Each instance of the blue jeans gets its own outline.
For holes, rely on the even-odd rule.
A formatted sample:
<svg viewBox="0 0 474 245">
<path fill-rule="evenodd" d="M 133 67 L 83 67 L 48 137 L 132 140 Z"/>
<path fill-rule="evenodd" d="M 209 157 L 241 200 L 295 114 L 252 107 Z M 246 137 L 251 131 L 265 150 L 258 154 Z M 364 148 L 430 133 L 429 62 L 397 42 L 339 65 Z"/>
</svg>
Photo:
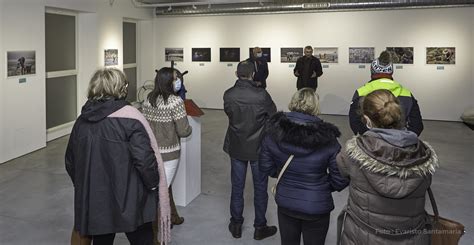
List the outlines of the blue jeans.
<svg viewBox="0 0 474 245">
<path fill-rule="evenodd" d="M 268 182 L 268 177 L 260 173 L 258 166 L 258 161 L 244 161 L 232 158 L 231 159 L 231 177 L 232 189 L 230 207 L 231 221 L 237 223 L 243 223 L 244 217 L 243 219 L 244 200 L 243 196 L 245 184 L 248 163 L 250 162 L 252 172 L 254 188 L 254 204 L 255 214 L 254 227 L 266 226 L 267 222 L 265 216 L 267 208 L 268 198 L 267 188 Z"/>
</svg>

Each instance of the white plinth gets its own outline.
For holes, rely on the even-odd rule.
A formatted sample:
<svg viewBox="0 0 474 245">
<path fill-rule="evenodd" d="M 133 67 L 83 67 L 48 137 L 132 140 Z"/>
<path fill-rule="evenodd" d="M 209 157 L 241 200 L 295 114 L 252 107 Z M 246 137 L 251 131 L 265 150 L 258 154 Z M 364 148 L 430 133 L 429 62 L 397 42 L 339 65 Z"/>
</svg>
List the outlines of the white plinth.
<svg viewBox="0 0 474 245">
<path fill-rule="evenodd" d="M 188 116 L 189 122 L 192 128 L 192 134 L 188 137 L 181 140 L 181 148 L 180 161 L 174 181 L 172 185 L 175 204 L 179 206 L 186 206 L 201 193 L 201 123 L 200 118 Z"/>
</svg>

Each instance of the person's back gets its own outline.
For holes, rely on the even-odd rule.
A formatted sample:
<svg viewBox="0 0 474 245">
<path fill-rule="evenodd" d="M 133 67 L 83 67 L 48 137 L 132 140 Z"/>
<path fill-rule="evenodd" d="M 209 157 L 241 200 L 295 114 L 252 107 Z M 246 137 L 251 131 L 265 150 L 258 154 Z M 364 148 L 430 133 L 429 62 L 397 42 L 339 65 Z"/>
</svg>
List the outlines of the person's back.
<svg viewBox="0 0 474 245">
<path fill-rule="evenodd" d="M 370 81 L 359 88 L 354 93 L 350 107 L 349 114 L 350 126 L 354 134 L 362 134 L 368 130 L 365 124 L 362 122 L 360 110 L 359 110 L 361 102 L 366 95 L 376 90 L 385 89 L 390 91 L 399 99 L 402 110 L 404 116 L 403 121 L 408 130 L 415 132 L 419 136 L 423 130 L 423 124 L 420 109 L 417 101 L 411 92 L 411 91 L 404 87 L 393 79 L 393 65 L 391 61 L 391 57 L 389 52 L 385 51 L 381 53 L 380 57 L 372 62 L 371 67 L 371 81 Z"/>
<path fill-rule="evenodd" d="M 152 244 L 153 236 L 151 224 L 157 218 L 157 187 L 160 191 L 160 205 L 164 208 L 161 217 L 169 217 L 165 211 L 167 204 L 167 199 L 162 199 L 162 195 L 168 192 L 161 187 L 166 186 L 162 161 L 153 145 L 156 144 L 150 133 L 151 131 L 145 119 L 138 110 L 130 106 L 124 99 L 127 93 L 127 85 L 125 75 L 117 69 L 104 69 L 96 72 L 90 82 L 88 100 L 74 126 L 69 141 L 66 152 L 65 163 L 66 169 L 74 185 L 74 228 L 82 235 L 92 236 L 93 244 L 108 244 L 114 240 L 115 233 L 124 231 L 132 244 Z M 162 227 L 165 232 L 169 235 L 169 227 Z"/>
<path fill-rule="evenodd" d="M 314 89 L 306 88 L 300 90 L 293 95 L 289 108 L 291 112 L 287 113 L 280 112 L 276 114 L 269 120 L 259 159 L 259 169 L 265 175 L 275 177 L 283 172 L 276 188 L 275 199 L 278 206 L 278 212 L 281 240 L 282 245 L 300 244 L 300 238 L 302 233 L 305 244 L 324 244 L 327 231 L 329 226 L 330 212 L 335 208 L 331 192 L 343 190 L 348 184 L 348 180 L 340 175 L 336 163 L 336 156 L 340 149 L 337 139 L 340 135 L 338 128 L 331 124 L 323 121 L 316 116 L 320 112 Z M 290 155 L 294 155 L 286 169 L 282 170 Z"/>
<path fill-rule="evenodd" d="M 389 90 L 377 90 L 367 95 L 362 105 L 365 123 L 371 128 L 362 135 L 355 136 L 346 143 L 346 148 L 337 156 L 338 166 L 342 174 L 350 177 L 350 192 L 344 220 L 342 226 L 343 231 L 340 235 L 341 244 L 390 244 L 417 245 L 430 243 L 430 236 L 421 232 L 427 224 L 427 216 L 424 208 L 426 192 L 431 183 L 431 177 L 438 165 L 438 161 L 435 151 L 425 142 L 419 140 L 416 134 L 403 128 L 401 107 L 396 97 Z"/>
<path fill-rule="evenodd" d="M 224 109 L 229 118 L 229 125 L 224 145 L 224 150 L 232 157 L 248 160 L 258 160 L 257 149 L 259 148 L 264 126 L 269 117 L 277 110 L 271 97 L 265 89 L 261 88 L 252 80 L 239 79 L 232 88 L 225 91 L 224 96 Z"/>
<path fill-rule="evenodd" d="M 254 67 L 252 63 L 247 61 L 239 62 L 236 73 L 238 79 L 233 87 L 227 90 L 224 94 L 224 110 L 229 120 L 228 126 L 223 149 L 229 155 L 231 162 L 231 179 L 232 187 L 230 209 L 231 218 L 228 229 L 234 238 L 241 238 L 242 233 L 244 201 L 243 195 L 244 191 L 247 169 L 249 165 L 251 166 L 254 188 L 254 199 L 255 215 L 254 224 L 255 230 L 254 235 L 254 239 L 259 240 L 264 239 L 275 234 L 278 229 L 274 226 L 267 226 L 267 221 L 265 217 L 268 200 L 267 188 L 268 182 L 268 177 L 261 175 L 258 169 L 258 154 L 263 133 L 264 126 L 269 117 L 276 112 L 276 107 L 270 96 L 266 90 L 258 86 L 256 82 L 252 80 L 254 73 Z"/>
</svg>

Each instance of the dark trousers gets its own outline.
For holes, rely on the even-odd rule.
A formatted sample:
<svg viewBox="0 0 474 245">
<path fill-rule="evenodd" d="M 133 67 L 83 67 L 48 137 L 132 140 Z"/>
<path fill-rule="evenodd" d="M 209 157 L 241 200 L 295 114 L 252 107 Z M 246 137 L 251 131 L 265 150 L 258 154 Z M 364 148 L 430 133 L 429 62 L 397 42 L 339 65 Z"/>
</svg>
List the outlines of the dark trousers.
<svg viewBox="0 0 474 245">
<path fill-rule="evenodd" d="M 301 238 L 301 233 L 303 236 L 304 245 L 324 245 L 329 226 L 330 218 L 330 214 L 325 214 L 316 219 L 307 220 L 290 216 L 278 210 L 278 215 L 279 227 L 281 238 L 281 245 L 299 245 Z"/>
<path fill-rule="evenodd" d="M 318 81 L 316 80 L 303 81 L 300 77 L 297 81 L 297 90 L 299 90 L 303 88 L 311 88 L 316 91 L 318 86 Z"/>
<path fill-rule="evenodd" d="M 258 227 L 265 226 L 267 223 L 265 216 L 267 208 L 268 198 L 267 188 L 268 182 L 268 177 L 261 174 L 258 168 L 258 161 L 244 161 L 232 158 L 231 159 L 231 179 L 232 187 L 230 207 L 231 221 L 237 223 L 243 223 L 244 198 L 243 198 L 246 176 L 248 163 L 250 163 L 253 178 L 254 192 L 254 202 L 255 214 L 254 227 Z"/>
<path fill-rule="evenodd" d="M 153 245 L 153 234 L 152 223 L 150 222 L 151 223 L 146 223 L 139 227 L 135 231 L 131 232 L 125 233 L 131 245 Z M 98 235 L 92 236 L 93 244 L 94 245 L 113 245 L 114 240 L 115 236 L 115 232 L 110 234 Z"/>
</svg>

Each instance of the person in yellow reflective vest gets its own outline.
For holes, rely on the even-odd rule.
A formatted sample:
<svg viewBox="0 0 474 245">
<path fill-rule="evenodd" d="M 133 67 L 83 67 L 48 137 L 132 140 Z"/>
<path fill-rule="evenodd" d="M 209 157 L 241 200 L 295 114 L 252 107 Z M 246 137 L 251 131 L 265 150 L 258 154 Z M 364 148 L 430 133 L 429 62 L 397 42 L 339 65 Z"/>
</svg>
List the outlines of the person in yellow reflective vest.
<svg viewBox="0 0 474 245">
<path fill-rule="evenodd" d="M 381 89 L 386 89 L 392 92 L 399 100 L 404 116 L 404 124 L 407 129 L 415 133 L 419 136 L 423 130 L 423 124 L 419 106 L 417 101 L 411 92 L 393 79 L 393 65 L 391 61 L 391 54 L 387 51 L 383 51 L 378 58 L 371 63 L 371 80 L 355 91 L 350 107 L 349 114 L 350 125 L 354 134 L 363 134 L 369 129 L 367 124 L 364 121 L 359 109 L 361 102 L 365 96 L 373 91 Z"/>
</svg>

